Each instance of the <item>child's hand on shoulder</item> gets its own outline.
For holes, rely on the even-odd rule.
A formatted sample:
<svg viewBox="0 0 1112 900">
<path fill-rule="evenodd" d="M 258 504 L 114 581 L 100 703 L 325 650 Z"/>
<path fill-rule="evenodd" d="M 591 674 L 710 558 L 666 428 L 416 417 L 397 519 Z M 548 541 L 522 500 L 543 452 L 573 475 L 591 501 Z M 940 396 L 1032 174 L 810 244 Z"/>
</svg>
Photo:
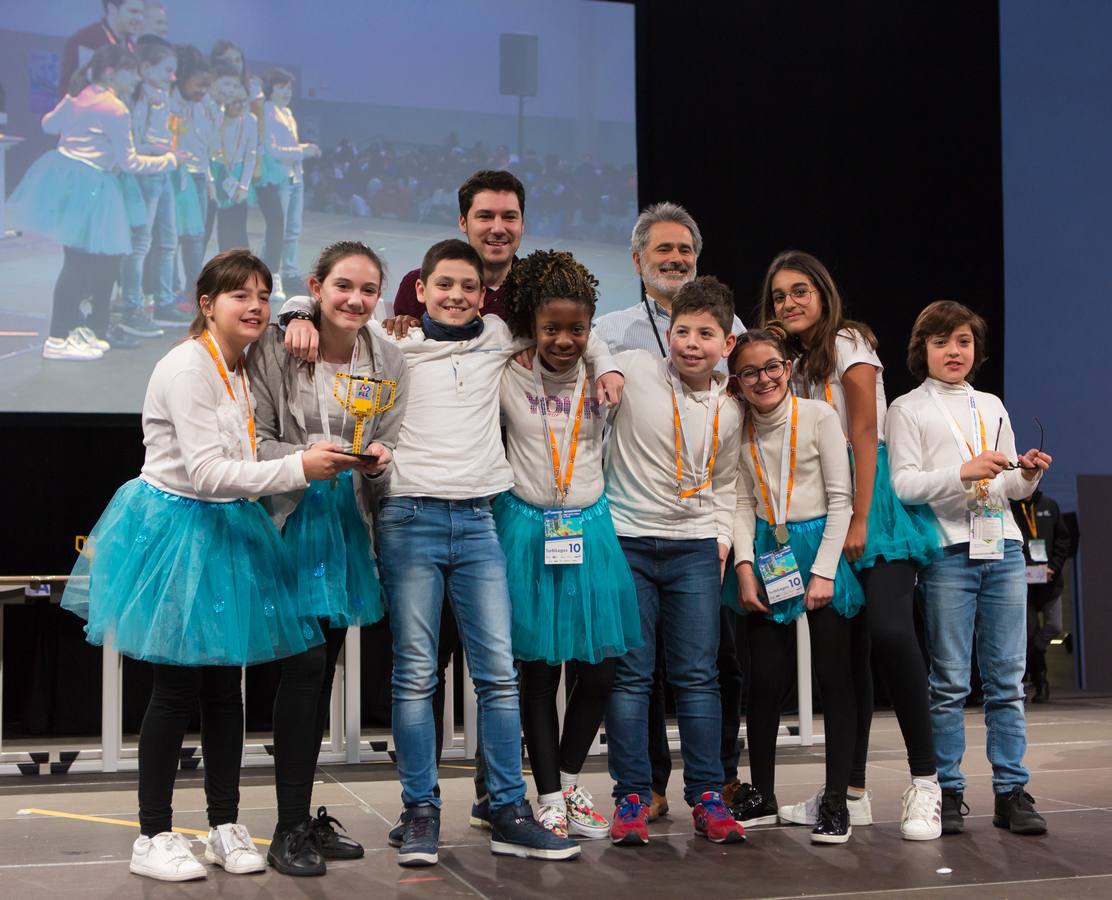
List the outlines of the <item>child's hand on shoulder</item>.
<svg viewBox="0 0 1112 900">
<path fill-rule="evenodd" d="M 805 606 L 808 611 L 817 610 L 827 605 L 833 600 L 834 581 L 816 574 L 812 574 L 805 593 Z"/>
<path fill-rule="evenodd" d="M 530 346 L 520 351 L 513 356 L 513 361 L 517 363 L 524 368 L 528 370 L 532 370 L 534 357 L 536 353 L 536 346 Z"/>
<path fill-rule="evenodd" d="M 624 386 L 624 377 L 620 372 L 612 371 L 602 374 L 596 381 L 596 395 L 600 404 L 606 403 L 612 406 L 617 405 L 620 401 Z"/>
<path fill-rule="evenodd" d="M 319 344 L 319 334 L 317 329 L 310 320 L 302 319 L 293 319 L 287 323 L 284 341 L 287 351 L 295 358 L 315 363 L 317 359 Z"/>
<path fill-rule="evenodd" d="M 409 331 L 420 327 L 421 323 L 420 319 L 409 315 L 401 314 L 389 319 L 385 319 L 381 324 L 386 333 L 396 340 L 400 340 L 406 337 Z"/>
<path fill-rule="evenodd" d="M 1025 479 L 1033 482 L 1041 473 L 1049 468 L 1052 462 L 1052 456 L 1034 448 L 1021 456 L 1019 460 L 1019 466 Z"/>
</svg>

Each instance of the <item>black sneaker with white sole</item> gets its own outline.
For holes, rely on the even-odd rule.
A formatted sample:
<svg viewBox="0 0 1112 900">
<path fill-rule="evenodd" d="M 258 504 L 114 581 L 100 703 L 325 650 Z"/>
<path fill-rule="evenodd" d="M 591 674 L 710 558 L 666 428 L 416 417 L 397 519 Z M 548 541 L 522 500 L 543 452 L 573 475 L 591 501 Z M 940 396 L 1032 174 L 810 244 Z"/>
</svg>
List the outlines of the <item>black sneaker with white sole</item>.
<svg viewBox="0 0 1112 900">
<path fill-rule="evenodd" d="M 430 804 L 408 808 L 403 812 L 401 820 L 404 827 L 402 843 L 399 850 L 398 859 L 399 865 L 406 867 L 434 866 L 438 861 L 438 848 L 440 821 L 440 809 Z"/>
<path fill-rule="evenodd" d="M 491 850 L 492 854 L 551 860 L 567 860 L 577 858 L 581 852 L 579 844 L 569 838 L 559 837 L 546 829 L 534 819 L 530 804 L 524 800 L 518 804 L 491 810 Z"/>
<path fill-rule="evenodd" d="M 194 316 L 177 309 L 172 303 L 164 305 L 156 305 L 153 310 L 152 319 L 153 324 L 160 326 L 173 327 L 181 327 L 188 326 L 192 321 Z"/>
<path fill-rule="evenodd" d="M 164 335 L 163 329 L 154 323 L 150 315 L 140 308 L 127 310 L 121 318 L 119 325 L 120 329 L 130 335 L 141 338 L 157 338 Z"/>
<path fill-rule="evenodd" d="M 969 808 L 963 799 L 963 792 L 944 788 L 942 792 L 941 809 L 941 829 L 943 835 L 961 834 L 964 830 L 964 815 L 969 814 Z"/>
<path fill-rule="evenodd" d="M 128 349 L 137 349 L 142 346 L 142 342 L 134 336 L 128 333 L 118 324 L 110 325 L 104 337 L 108 342 L 111 348 L 115 350 Z"/>
<path fill-rule="evenodd" d="M 734 795 L 734 799 L 729 808 L 732 816 L 745 828 L 769 824 L 776 824 L 778 820 L 778 808 L 776 799 L 774 795 L 767 799 L 754 787 L 748 783 L 742 783 Z"/>
<path fill-rule="evenodd" d="M 825 792 L 819 804 L 815 825 L 811 833 L 811 840 L 816 843 L 839 844 L 846 843 L 852 833 L 852 829 L 849 823 L 849 814 L 844 794 L 838 797 Z"/>
</svg>

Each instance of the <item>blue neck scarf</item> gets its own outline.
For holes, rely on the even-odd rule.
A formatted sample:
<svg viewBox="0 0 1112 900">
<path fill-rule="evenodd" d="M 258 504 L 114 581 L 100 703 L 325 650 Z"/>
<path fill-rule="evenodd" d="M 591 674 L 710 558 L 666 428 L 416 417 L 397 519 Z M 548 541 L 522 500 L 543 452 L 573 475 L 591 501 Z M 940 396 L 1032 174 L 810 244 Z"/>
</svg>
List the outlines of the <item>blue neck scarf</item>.
<svg viewBox="0 0 1112 900">
<path fill-rule="evenodd" d="M 480 316 L 465 325 L 448 325 L 438 322 L 426 312 L 422 316 L 422 329 L 426 338 L 438 341 L 465 341 L 477 337 L 482 333 L 484 324 Z"/>
</svg>

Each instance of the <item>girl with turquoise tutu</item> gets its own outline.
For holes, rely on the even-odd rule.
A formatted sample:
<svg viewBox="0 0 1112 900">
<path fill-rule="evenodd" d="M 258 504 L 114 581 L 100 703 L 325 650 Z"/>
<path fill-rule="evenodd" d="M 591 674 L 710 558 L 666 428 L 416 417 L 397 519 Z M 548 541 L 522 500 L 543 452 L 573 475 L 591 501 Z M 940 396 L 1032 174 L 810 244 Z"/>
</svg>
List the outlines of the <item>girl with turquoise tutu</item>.
<svg viewBox="0 0 1112 900">
<path fill-rule="evenodd" d="M 823 699 L 826 755 L 826 785 L 818 806 L 811 840 L 821 843 L 845 843 L 851 834 L 846 798 L 855 736 L 855 701 L 851 667 L 851 621 L 864 603 L 862 590 L 842 552 L 851 517 L 852 485 L 849 460 L 836 412 L 825 403 L 796 397 L 790 390 L 792 364 L 787 358 L 784 330 L 774 326 L 741 335 L 729 361 L 733 382 L 744 398 L 747 411 L 743 429 L 734 531 L 734 550 L 741 605 L 748 613 L 747 630 L 750 658 L 750 686 L 746 718 L 752 785 L 742 785 L 730 810 L 746 826 L 776 822 L 777 811 L 774 790 L 776 744 L 793 621 L 806 614 L 811 639 L 812 657 Z"/>
<path fill-rule="evenodd" d="M 97 360 L 114 344 L 135 346 L 128 335 L 109 330 L 109 299 L 123 257 L 132 251 L 130 208 L 118 173 L 165 173 L 177 166 L 174 154 L 139 155 L 132 140 L 130 111 L 120 97 L 132 95 L 138 81 L 135 56 L 118 44 L 100 48 L 75 76 L 69 92 L 41 121 L 44 132 L 59 135 L 58 148 L 43 155 L 30 167 L 8 201 L 13 220 L 24 230 L 46 235 L 63 245 L 63 264 L 55 286 L 48 338 L 43 347 L 43 358 L 82 361 Z M 92 312 L 85 325 L 80 308 L 85 298 L 91 298 Z"/>
<path fill-rule="evenodd" d="M 139 814 L 141 834 L 132 847 L 131 872 L 160 880 L 179 881 L 205 877 L 206 870 L 192 855 L 187 839 L 171 831 L 173 787 L 184 735 L 199 700 L 209 824 L 206 858 L 235 874 L 265 869 L 246 829 L 237 823 L 243 731 L 241 667 L 303 652 L 324 640 L 316 619 L 299 614 L 294 577 L 279 535 L 260 504 L 251 501 L 261 495 L 290 492 L 352 468 L 356 461 L 327 447 L 315 447 L 275 460 L 257 461 L 254 410 L 243 355 L 247 346 L 262 335 L 269 319 L 270 272 L 246 250 L 216 256 L 204 267 L 197 285 L 198 309 L 190 335 L 157 363 L 148 386 L 143 409 L 145 459 L 140 476 L 120 487 L 91 532 L 62 598 L 62 606 L 86 620 L 87 640 L 98 645 L 110 640 L 121 654 L 153 663 L 154 685 L 139 738 Z"/>
<path fill-rule="evenodd" d="M 372 249 L 355 241 L 342 241 L 324 248 L 308 284 L 318 305 L 319 359 L 305 363 L 286 351 L 282 329 L 272 325 L 252 352 L 247 368 L 255 389 L 260 458 L 278 460 L 316 446 L 363 454 L 347 456 L 353 467 L 335 478 L 310 481 L 306 489 L 267 497 L 266 506 L 283 534 L 284 553 L 295 569 L 296 592 L 302 613 L 319 621 L 327 643 L 283 660 L 274 707 L 274 747 L 278 823 L 267 858 L 278 871 L 291 875 L 323 875 L 326 859 L 361 858 L 363 847 L 335 831 L 324 807 L 313 820 L 309 814 L 314 772 L 328 715 L 334 672 L 347 628 L 371 624 L 384 617 L 384 601 L 372 545 L 373 511 L 381 492 L 405 408 L 407 367 L 396 345 L 365 328 L 382 293 L 383 265 Z M 380 412 L 367 416 L 358 403 L 361 396 L 376 401 Z"/>
<path fill-rule="evenodd" d="M 801 395 L 828 403 L 836 412 L 847 440 L 855 479 L 853 510 L 844 551 L 863 584 L 868 609 L 854 620 L 853 660 L 858 719 L 856 743 L 849 792 L 849 807 L 853 824 L 871 824 L 870 793 L 865 789 L 866 764 L 873 705 L 873 678 L 870 661 L 873 654 L 887 687 L 906 745 L 911 781 L 903 796 L 901 835 L 908 840 L 928 840 L 940 837 L 940 795 L 928 705 L 927 681 L 913 619 L 916 572 L 941 556 L 941 536 L 930 506 L 904 506 L 893 492 L 885 436 L 886 403 L 881 362 L 876 353 L 876 338 L 866 324 L 845 320 L 839 292 L 827 268 L 817 258 L 800 251 L 785 251 L 772 261 L 763 283 L 761 321 L 781 320 L 789 335 L 789 350 L 796 359 L 795 384 Z M 781 809 L 781 819 L 799 824 L 812 824 L 816 805 L 814 799 Z"/>
<path fill-rule="evenodd" d="M 506 280 L 507 322 L 516 338 L 536 338 L 537 348 L 531 371 L 512 361 L 506 369 L 500 388 L 508 458 L 514 473 L 514 488 L 496 498 L 493 508 L 499 538 L 508 561 L 514 655 L 522 664 L 521 704 L 525 739 L 539 796 L 538 822 L 561 837 L 573 833 L 592 838 L 605 838 L 610 822 L 595 810 L 589 793 L 577 785 L 578 776 L 605 713 L 613 680 L 616 657 L 641 644 L 638 605 L 632 576 L 616 536 L 604 490 L 602 463 L 603 412 L 589 390 L 594 378 L 583 358 L 596 301 L 597 280 L 567 252 L 536 251 L 514 266 Z M 575 661 L 576 681 L 567 705 L 562 735 L 559 731 L 556 702 L 564 662 Z"/>
<path fill-rule="evenodd" d="M 258 137 L 258 124 L 254 115 L 247 110 L 247 91 L 239 75 L 226 63 L 216 62 L 214 66 L 215 81 L 210 89 L 210 96 L 221 104 L 223 110 L 217 127 L 210 166 L 212 179 L 219 250 L 248 246 L 247 223 L 248 197 L 257 157 Z"/>
</svg>

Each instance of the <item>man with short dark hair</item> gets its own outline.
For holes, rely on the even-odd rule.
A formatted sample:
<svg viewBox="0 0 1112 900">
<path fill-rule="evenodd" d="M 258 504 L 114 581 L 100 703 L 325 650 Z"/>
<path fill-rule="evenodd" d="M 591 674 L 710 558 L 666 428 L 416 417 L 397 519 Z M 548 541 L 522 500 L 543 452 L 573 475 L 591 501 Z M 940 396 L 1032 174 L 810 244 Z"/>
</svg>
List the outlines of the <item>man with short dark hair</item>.
<svg viewBox="0 0 1112 900">
<path fill-rule="evenodd" d="M 481 170 L 469 177 L 459 189 L 459 229 L 483 260 L 483 278 L 486 290 L 482 312 L 504 317 L 503 283 L 511 268 L 522 239 L 524 226 L 525 190 L 519 179 L 510 172 L 498 170 Z M 393 315 L 397 317 L 405 316 L 419 320 L 424 310 L 417 298 L 416 287 L 419 271 L 414 269 L 401 280 L 394 300 Z"/>
<path fill-rule="evenodd" d="M 67 93 L 70 81 L 77 70 L 86 63 L 95 51 L 103 46 L 123 43 L 130 50 L 134 50 L 133 41 L 144 31 L 146 10 L 144 0 L 102 0 L 104 18 L 78 31 L 67 40 L 61 56 L 58 87 L 60 96 Z"/>
</svg>

